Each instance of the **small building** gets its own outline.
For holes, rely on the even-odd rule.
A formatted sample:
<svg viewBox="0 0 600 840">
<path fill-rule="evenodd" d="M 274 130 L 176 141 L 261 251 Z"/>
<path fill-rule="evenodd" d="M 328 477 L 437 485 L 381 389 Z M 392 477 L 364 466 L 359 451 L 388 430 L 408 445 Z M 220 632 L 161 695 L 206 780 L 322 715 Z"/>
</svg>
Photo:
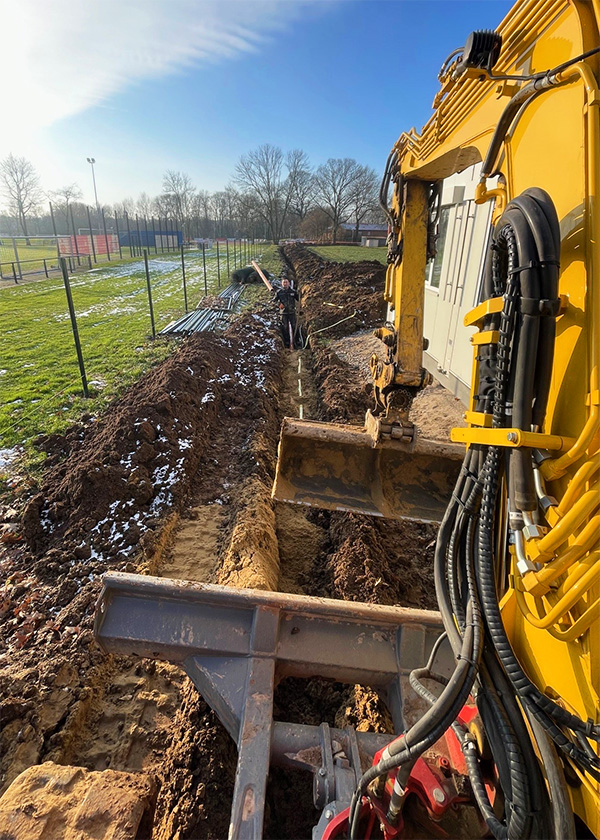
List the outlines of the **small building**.
<svg viewBox="0 0 600 840">
<path fill-rule="evenodd" d="M 388 228 L 386 224 L 365 223 L 358 226 L 358 241 L 364 246 L 367 240 L 377 240 L 377 245 L 386 245 Z M 356 224 L 344 223 L 339 226 L 338 237 L 338 241 L 355 241 L 356 231 Z M 369 247 L 376 247 L 372 243 Z"/>
</svg>

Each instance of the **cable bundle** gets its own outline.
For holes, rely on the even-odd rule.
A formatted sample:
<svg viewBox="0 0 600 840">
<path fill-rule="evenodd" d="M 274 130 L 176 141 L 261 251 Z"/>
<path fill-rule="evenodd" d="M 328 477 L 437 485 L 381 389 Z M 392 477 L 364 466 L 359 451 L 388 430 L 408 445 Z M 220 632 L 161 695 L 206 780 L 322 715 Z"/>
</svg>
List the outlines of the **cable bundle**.
<svg viewBox="0 0 600 840">
<path fill-rule="evenodd" d="M 402 805 L 403 787 L 417 758 L 452 726 L 464 753 L 475 799 L 493 835 L 498 838 L 574 837 L 573 821 L 562 773 L 553 745 L 590 776 L 600 780 L 600 763 L 589 741 L 600 741 L 600 727 L 574 716 L 541 692 L 527 677 L 514 654 L 502 622 L 498 600 L 506 589 L 508 541 L 521 539 L 523 528 L 541 523 L 531 449 L 472 445 L 467 451 L 451 501 L 439 530 L 435 558 L 436 593 L 445 628 L 457 665 L 449 680 L 433 672 L 437 644 L 426 667 L 410 674 L 412 687 L 431 704 L 428 713 L 387 747 L 378 763 L 363 775 L 350 807 L 349 838 L 358 838 L 361 799 L 374 780 L 398 769 L 387 818 L 394 822 Z M 486 265 L 484 298 L 503 297 L 503 311 L 486 316 L 483 330 L 499 331 L 499 342 L 480 348 L 477 410 L 492 414 L 492 427 L 540 431 L 545 419 L 553 358 L 558 297 L 560 232 L 556 212 L 549 195 L 539 189 L 529 189 L 510 203 L 496 227 Z M 474 738 L 456 719 L 470 693 L 475 698 L 498 774 L 505 801 L 504 820 L 496 817 L 483 782 Z M 528 717 L 544 762 L 552 806 L 525 721 Z M 429 679 L 443 687 L 437 698 L 420 680 Z"/>
</svg>

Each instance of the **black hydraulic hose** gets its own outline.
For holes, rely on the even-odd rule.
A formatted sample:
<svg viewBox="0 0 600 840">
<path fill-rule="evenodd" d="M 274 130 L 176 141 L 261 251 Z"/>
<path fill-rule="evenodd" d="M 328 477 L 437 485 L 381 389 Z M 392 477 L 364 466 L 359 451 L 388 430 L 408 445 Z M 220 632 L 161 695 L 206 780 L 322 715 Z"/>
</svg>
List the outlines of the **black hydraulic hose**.
<svg viewBox="0 0 600 840">
<path fill-rule="evenodd" d="M 379 191 L 379 203 L 385 215 L 389 225 L 393 228 L 394 224 L 394 220 L 388 204 L 388 195 L 392 174 L 392 168 L 394 159 L 397 157 L 397 153 L 394 148 L 388 155 Z"/>
<path fill-rule="evenodd" d="M 506 840 L 509 835 L 508 827 L 497 818 L 489 799 L 481 773 L 475 739 L 462 724 L 456 721 L 452 724 L 452 729 L 458 740 L 462 750 L 476 802 L 486 822 L 492 833 L 497 840 Z M 414 670 L 409 674 L 409 681 L 412 688 L 432 706 L 436 701 L 436 696 L 425 687 L 419 680 L 428 679 L 443 685 L 447 685 L 447 678 L 432 672 L 429 664 L 425 668 Z M 501 770 L 499 775 L 503 775 Z"/>
<path fill-rule="evenodd" d="M 552 742 L 547 736 L 545 732 L 533 716 L 529 716 L 529 722 L 538 747 L 549 789 L 552 809 L 552 840 L 575 840 L 576 832 L 571 803 L 565 779 L 562 765 L 558 758 L 556 751 Z"/>
<path fill-rule="evenodd" d="M 556 81 L 551 77 L 545 76 L 529 83 L 519 90 L 511 99 L 506 106 L 498 122 L 484 161 L 481 174 L 482 178 L 487 178 L 497 174 L 496 166 L 501 146 L 515 119 L 523 107 L 528 104 L 542 92 L 556 86 Z"/>
<path fill-rule="evenodd" d="M 532 424 L 536 427 L 541 427 L 544 421 L 549 391 L 555 340 L 556 309 L 558 290 L 560 244 L 560 230 L 558 217 L 553 203 L 547 193 L 536 187 L 514 200 L 525 216 L 531 228 L 535 242 L 540 265 L 543 269 L 540 273 L 541 288 L 540 293 L 541 299 L 546 302 L 539 315 L 540 331 L 535 371 L 535 382 L 536 388 L 533 407 Z"/>
<path fill-rule="evenodd" d="M 468 474 L 472 459 L 472 450 L 466 452 L 451 501 L 446 510 L 438 531 L 434 559 L 434 582 L 437 602 L 448 638 L 455 656 L 459 653 L 461 646 L 461 638 L 454 621 L 450 596 L 446 577 L 447 569 L 447 554 L 450 538 L 452 534 L 459 505 L 461 491 Z"/>
<path fill-rule="evenodd" d="M 486 626 L 503 667 L 517 693 L 559 748 L 577 763 L 583 766 L 596 777 L 593 762 L 564 735 L 558 724 L 600 740 L 600 726 L 586 723 L 559 706 L 538 690 L 524 673 L 513 652 L 507 637 L 500 613 L 494 573 L 493 551 L 494 511 L 498 482 L 499 453 L 497 447 L 490 447 L 484 468 L 485 477 L 480 519 L 477 558 L 477 571 L 479 590 Z"/>
<path fill-rule="evenodd" d="M 515 273 L 520 294 L 516 304 L 516 323 L 514 333 L 518 338 L 518 343 L 512 349 L 513 362 L 511 366 L 513 386 L 514 387 L 512 425 L 526 431 L 531 431 L 535 375 L 535 360 L 538 356 L 539 318 L 537 314 L 530 314 L 523 301 L 537 308 L 540 298 L 539 270 L 535 242 L 527 220 L 516 203 L 511 202 L 499 223 L 503 228 L 509 227 L 514 238 L 514 247 L 509 250 L 508 275 L 513 281 Z M 510 465 L 515 477 L 515 504 L 519 510 L 536 510 L 537 503 L 530 449 L 520 446 L 510 452 Z"/>
<path fill-rule="evenodd" d="M 483 637 L 479 606 L 472 597 L 467 606 L 466 624 L 458 663 L 447 684 L 435 703 L 409 730 L 403 737 L 390 743 L 386 749 L 389 757 L 383 758 L 363 774 L 353 798 L 350 813 L 350 839 L 355 838 L 360 810 L 360 802 L 362 795 L 372 781 L 392 770 L 415 760 L 438 740 L 454 721 L 472 690 L 482 649 Z"/>
</svg>

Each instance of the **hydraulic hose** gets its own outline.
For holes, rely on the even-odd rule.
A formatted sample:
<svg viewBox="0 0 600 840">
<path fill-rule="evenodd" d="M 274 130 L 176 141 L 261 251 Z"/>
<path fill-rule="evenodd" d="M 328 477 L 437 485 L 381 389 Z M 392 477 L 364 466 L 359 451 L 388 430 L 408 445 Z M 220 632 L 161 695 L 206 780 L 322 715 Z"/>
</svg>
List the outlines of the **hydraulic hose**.
<svg viewBox="0 0 600 840">
<path fill-rule="evenodd" d="M 499 447 L 470 446 L 438 534 L 434 566 L 436 593 L 445 630 L 457 663 L 450 678 L 443 678 L 433 672 L 433 660 L 410 675 L 411 686 L 431 704 L 427 713 L 403 735 L 388 745 L 379 762 L 364 774 L 354 796 L 350 818 L 350 839 L 357 836 L 361 800 L 371 781 L 398 769 L 389 814 L 397 814 L 403 800 L 402 786 L 416 759 L 452 725 L 464 753 L 475 798 L 492 834 L 499 840 L 550 835 L 548 796 L 523 713 L 532 716 L 545 752 L 552 754 L 550 742 L 595 779 L 600 765 L 587 740 L 600 740 L 600 728 L 563 709 L 532 684 L 514 655 L 500 615 L 499 596 L 506 584 L 508 545 L 503 532 L 506 503 L 510 511 L 510 529 L 516 532 L 539 521 L 538 496 L 544 489 L 540 473 L 535 474 L 531 449 L 519 447 L 506 450 Z M 478 410 L 492 414 L 492 428 L 514 427 L 526 431 L 542 429 L 545 419 L 552 370 L 558 297 L 560 233 L 555 209 L 547 193 L 533 188 L 509 203 L 497 226 L 485 265 L 484 296 L 504 298 L 502 312 L 485 316 L 482 330 L 499 332 L 498 344 L 481 348 L 478 358 L 478 389 L 474 397 Z M 503 820 L 495 814 L 488 799 L 474 742 L 455 720 L 470 692 L 475 698 L 497 769 L 506 804 Z M 586 485 L 594 471 L 587 466 L 578 476 L 579 489 L 572 491 L 573 506 L 559 518 L 559 525 L 537 544 L 550 553 L 548 567 L 553 580 L 566 567 L 560 557 L 550 558 L 594 510 Z M 538 620 L 548 624 L 590 587 L 597 573 L 585 565 L 548 615 Z M 537 79 L 514 98 L 497 133 L 502 139 L 523 103 L 543 89 L 547 80 Z M 591 547 L 587 524 L 564 555 L 581 558 Z M 554 761 L 550 786 L 552 802 L 561 802 L 560 774 Z M 500 147 L 492 142 L 483 174 L 491 174 Z M 426 677 L 444 686 L 437 698 L 419 682 Z M 576 623 L 582 628 L 597 607 L 594 603 Z M 569 825 L 555 809 L 554 825 Z M 545 570 L 530 572 L 538 582 Z"/>
</svg>

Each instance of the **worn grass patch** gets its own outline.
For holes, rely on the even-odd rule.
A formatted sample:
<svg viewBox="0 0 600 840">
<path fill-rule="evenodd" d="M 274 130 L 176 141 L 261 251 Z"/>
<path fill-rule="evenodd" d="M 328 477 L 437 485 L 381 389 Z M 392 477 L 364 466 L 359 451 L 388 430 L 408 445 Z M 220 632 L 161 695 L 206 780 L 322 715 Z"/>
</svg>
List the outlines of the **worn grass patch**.
<svg viewBox="0 0 600 840">
<path fill-rule="evenodd" d="M 176 344 L 172 338 L 152 341 L 147 290 L 143 262 L 138 260 L 116 265 L 105 265 L 71 278 L 72 292 L 91 398 L 84 399 L 62 278 L 52 278 L 38 282 L 0 289 L 0 448 L 22 445 L 31 454 L 32 441 L 38 434 L 62 431 L 85 413 L 94 415 L 153 365 L 165 358 Z M 185 312 L 180 257 L 175 253 L 150 259 L 151 286 L 157 332 Z M 202 252 L 190 252 L 185 255 L 189 309 L 195 308 L 205 291 Z M 216 250 L 206 254 L 207 290 L 211 294 L 218 291 Z M 223 259 L 221 265 L 221 288 L 229 284 Z"/>
<path fill-rule="evenodd" d="M 387 264 L 387 250 L 385 247 L 375 248 L 371 248 L 359 246 L 353 246 L 335 245 L 337 246 L 311 247 L 310 249 L 322 257 L 327 260 L 338 262 L 357 262 L 365 260 L 377 261 L 385 265 Z"/>
</svg>

